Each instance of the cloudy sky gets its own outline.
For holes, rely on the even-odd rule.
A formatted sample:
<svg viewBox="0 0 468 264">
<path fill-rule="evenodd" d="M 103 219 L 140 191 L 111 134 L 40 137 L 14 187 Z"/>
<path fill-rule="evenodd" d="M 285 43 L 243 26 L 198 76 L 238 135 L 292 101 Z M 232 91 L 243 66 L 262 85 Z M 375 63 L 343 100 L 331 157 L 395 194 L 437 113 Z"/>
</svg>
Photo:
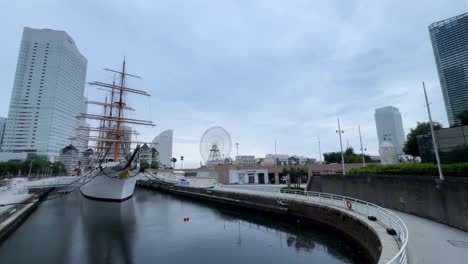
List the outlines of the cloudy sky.
<svg viewBox="0 0 468 264">
<path fill-rule="evenodd" d="M 377 139 L 373 113 L 375 108 L 390 105 L 398 107 L 402 114 L 406 134 L 419 121 L 427 120 L 420 82 L 425 81 L 431 101 L 434 119 L 448 125 L 427 27 L 433 22 L 467 12 L 468 0 L 428 0 L 414 1 L 392 0 L 290 0 L 210 0 L 170 0 L 164 1 L 136 0 L 66 1 L 62 0 L 24 1 L 2 1 L 0 16 L 5 23 L 0 29 L 2 57 L 0 65 L 0 116 L 7 116 L 9 103 L 23 26 L 64 30 L 72 36 L 81 52 L 88 60 L 87 80 L 109 81 L 112 77 L 101 69 L 107 67 L 118 68 L 124 55 L 127 59 L 129 72 L 143 76 L 142 80 L 132 81 L 129 86 L 149 91 L 153 96 L 149 98 L 132 98 L 131 102 L 138 105 L 137 117 L 152 119 L 158 126 L 154 128 L 143 128 L 138 139 L 149 140 L 164 129 L 174 129 L 174 156 L 185 155 L 185 165 L 192 166 L 199 164 L 200 158 L 198 147 L 200 137 L 207 128 L 216 125 L 223 126 L 230 132 L 233 142 L 240 142 L 239 153 L 260 156 L 274 151 L 274 141 L 277 140 L 277 152 L 302 155 L 318 158 L 317 136 L 321 138 L 322 152 L 339 150 L 339 140 L 335 132 L 338 116 L 342 121 L 345 143 L 359 150 L 358 125 L 361 125 L 364 143 L 370 154 L 378 154 Z M 86 95 L 92 98 L 98 96 L 93 88 L 87 88 Z"/>
</svg>

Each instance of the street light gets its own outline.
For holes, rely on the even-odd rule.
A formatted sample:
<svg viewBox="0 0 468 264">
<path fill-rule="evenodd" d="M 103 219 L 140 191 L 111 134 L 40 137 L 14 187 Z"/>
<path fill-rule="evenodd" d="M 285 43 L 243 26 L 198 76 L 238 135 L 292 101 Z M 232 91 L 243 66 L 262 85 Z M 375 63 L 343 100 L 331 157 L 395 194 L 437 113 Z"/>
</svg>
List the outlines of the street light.
<svg viewBox="0 0 468 264">
<path fill-rule="evenodd" d="M 342 139 L 341 134 L 345 133 L 343 132 L 345 131 L 341 130 L 340 121 L 338 117 L 338 130 L 335 130 L 337 131 L 335 132 L 339 134 L 340 144 L 341 154 L 342 164 L 342 168 L 343 176 L 347 175 L 346 174 L 345 170 L 344 157 L 342 145 Z"/>
<path fill-rule="evenodd" d="M 361 134 L 360 125 L 358 126 L 360 141 L 360 146 L 362 157 L 363 166 L 366 167 L 365 159 L 364 150 L 365 150 L 367 149 L 363 148 L 362 142 L 362 138 Z"/>
<path fill-rule="evenodd" d="M 322 161 L 321 146 L 320 142 L 320 138 L 318 135 L 318 143 L 319 157 L 321 165 L 323 162 Z"/>
<path fill-rule="evenodd" d="M 239 143 L 237 142 L 235 143 L 236 147 L 236 161 L 235 159 L 236 163 L 236 166 L 238 166 L 238 161 L 239 163 L 238 159 L 239 153 L 238 154 Z"/>
<path fill-rule="evenodd" d="M 430 126 L 432 138 L 433 140 L 434 150 L 436 158 L 438 169 L 439 174 L 439 178 L 442 182 L 444 179 L 443 173 L 442 171 L 440 159 L 438 151 L 438 146 L 434 130 L 433 125 L 432 116 L 431 118 L 431 113 L 428 100 L 427 93 L 425 88 L 425 84 L 423 81 L 423 87 L 425 98 L 427 109 Z"/>
</svg>

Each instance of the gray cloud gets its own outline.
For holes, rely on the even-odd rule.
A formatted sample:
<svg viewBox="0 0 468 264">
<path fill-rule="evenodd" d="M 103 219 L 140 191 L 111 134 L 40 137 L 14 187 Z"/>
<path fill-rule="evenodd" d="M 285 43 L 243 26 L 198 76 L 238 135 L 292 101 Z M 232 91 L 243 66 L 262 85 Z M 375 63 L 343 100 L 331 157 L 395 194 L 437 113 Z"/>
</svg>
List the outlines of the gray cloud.
<svg viewBox="0 0 468 264">
<path fill-rule="evenodd" d="M 0 86 L 4 95 L 0 100 L 0 115 L 7 115 L 8 106 L 23 26 L 66 30 L 75 40 L 80 50 L 88 59 L 88 80 L 105 80 L 109 78 L 101 69 L 105 67 L 118 67 L 123 55 L 127 57 L 129 70 L 145 77 L 140 81 L 132 81 L 130 85 L 148 90 L 154 95 L 148 100 L 129 99 L 137 106 L 139 116 L 153 119 L 159 126 L 155 128 L 143 128 L 141 138 L 149 141 L 161 131 L 172 127 L 175 131 L 175 156 L 184 155 L 188 165 L 197 165 L 200 158 L 198 152 L 198 139 L 209 126 L 220 125 L 229 130 L 234 142 L 241 142 L 240 153 L 262 155 L 267 152 L 273 152 L 274 140 L 278 141 L 278 152 L 299 154 L 318 157 L 317 136 L 321 136 L 323 152 L 336 150 L 339 146 L 336 132 L 336 118 L 341 116 L 346 138 L 353 147 L 358 148 L 357 125 L 361 125 L 365 144 L 371 153 L 377 153 L 377 143 L 373 115 L 374 108 L 393 104 L 401 109 L 406 132 L 418 121 L 427 119 L 422 98 L 421 81 L 425 80 L 431 99 L 435 119 L 447 123 L 427 27 L 430 23 L 465 12 L 468 8 L 465 0 L 408 1 L 399 0 L 391 1 L 299 1 L 262 0 L 254 1 L 143 1 L 67 1 L 7 1 L 3 4 L 0 14 L 8 24 L 1 28 L 3 57 L 0 67 Z M 96 96 L 96 91 L 87 88 L 88 97 Z"/>
</svg>

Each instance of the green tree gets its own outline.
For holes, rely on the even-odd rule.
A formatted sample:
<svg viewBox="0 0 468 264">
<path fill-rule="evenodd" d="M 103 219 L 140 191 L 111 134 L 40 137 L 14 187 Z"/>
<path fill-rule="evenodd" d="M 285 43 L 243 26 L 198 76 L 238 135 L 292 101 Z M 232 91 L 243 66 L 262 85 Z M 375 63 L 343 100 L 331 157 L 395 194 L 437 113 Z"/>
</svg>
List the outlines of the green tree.
<svg viewBox="0 0 468 264">
<path fill-rule="evenodd" d="M 456 117 L 461 121 L 462 125 L 468 125 L 468 108 L 466 109 L 457 115 Z"/>
<path fill-rule="evenodd" d="M 149 163 L 145 162 L 140 162 L 140 172 L 144 172 L 145 170 L 149 168 Z"/>
<path fill-rule="evenodd" d="M 417 122 L 417 124 L 415 128 L 411 129 L 407 136 L 406 141 L 404 145 L 404 149 L 403 149 L 406 154 L 414 156 L 420 156 L 420 154 L 417 142 L 417 136 L 425 134 L 430 133 L 430 123 L 428 122 Z M 433 122 L 434 130 L 437 130 L 442 128 L 441 124 L 437 122 Z"/>
<path fill-rule="evenodd" d="M 65 172 L 65 168 L 63 164 L 59 162 L 52 163 L 45 158 L 40 156 L 33 156 L 23 161 L 16 161 L 0 162 L 0 176 L 17 176 L 21 172 L 21 176 L 28 176 L 31 170 L 31 175 L 35 175 L 38 173 L 40 174 L 46 171 L 53 175 L 60 175 Z"/>
<path fill-rule="evenodd" d="M 355 153 L 353 147 L 349 147 L 345 150 L 344 155 L 344 159 L 345 163 L 361 163 L 362 161 L 362 155 L 360 154 Z M 332 152 L 328 153 L 324 153 L 324 159 L 326 163 L 341 163 L 341 152 Z M 365 161 L 369 163 L 373 162 L 370 157 L 371 156 L 365 155 L 364 154 L 365 160 Z"/>
<path fill-rule="evenodd" d="M 283 169 L 283 173 L 285 174 L 289 174 L 289 175 L 291 179 L 295 179 L 296 187 L 300 187 L 301 177 L 304 176 L 308 175 L 308 167 L 304 166 L 300 166 L 294 165 L 292 166 L 284 167 Z"/>
<path fill-rule="evenodd" d="M 159 163 L 157 162 L 152 162 L 151 165 L 151 169 L 159 169 L 160 167 Z"/>
<path fill-rule="evenodd" d="M 174 156 L 172 159 L 171 157 L 171 161 L 173 164 L 173 169 L 175 169 L 175 164 L 177 161 L 177 160 Z"/>
</svg>

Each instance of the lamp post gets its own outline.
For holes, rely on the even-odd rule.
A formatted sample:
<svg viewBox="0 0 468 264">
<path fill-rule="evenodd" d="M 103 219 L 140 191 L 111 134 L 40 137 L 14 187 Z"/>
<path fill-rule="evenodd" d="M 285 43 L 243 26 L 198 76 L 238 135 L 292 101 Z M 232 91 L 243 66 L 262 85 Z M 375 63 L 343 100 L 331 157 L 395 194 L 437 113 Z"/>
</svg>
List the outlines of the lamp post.
<svg viewBox="0 0 468 264">
<path fill-rule="evenodd" d="M 360 143 L 362 158 L 363 166 L 366 167 L 365 157 L 364 152 L 365 148 L 364 150 L 362 143 L 362 138 L 361 134 L 360 125 L 358 127 L 359 133 Z"/>
<path fill-rule="evenodd" d="M 340 144 L 341 156 L 342 164 L 342 168 L 343 176 L 347 175 L 346 174 L 345 169 L 344 159 L 344 155 L 342 145 L 342 138 L 341 134 L 345 133 L 343 132 L 345 131 L 341 130 L 340 121 L 338 117 L 338 130 L 335 132 L 339 134 Z"/>
<path fill-rule="evenodd" d="M 238 154 L 239 143 L 237 142 L 235 143 L 236 147 L 236 166 L 238 166 L 238 160 L 239 152 Z"/>
<path fill-rule="evenodd" d="M 425 84 L 424 82 L 422 83 L 425 97 L 426 104 L 429 120 L 431 132 L 434 148 L 438 169 L 439 174 L 439 178 L 442 182 L 444 179 L 444 178 L 441 166 L 440 159 L 438 151 L 438 147 L 437 142 L 434 131 L 432 118 L 428 100 L 427 93 L 425 88 Z"/>
<path fill-rule="evenodd" d="M 318 135 L 318 143 L 319 157 L 320 162 L 322 165 L 322 158 L 321 149 L 320 138 Z"/>
</svg>

